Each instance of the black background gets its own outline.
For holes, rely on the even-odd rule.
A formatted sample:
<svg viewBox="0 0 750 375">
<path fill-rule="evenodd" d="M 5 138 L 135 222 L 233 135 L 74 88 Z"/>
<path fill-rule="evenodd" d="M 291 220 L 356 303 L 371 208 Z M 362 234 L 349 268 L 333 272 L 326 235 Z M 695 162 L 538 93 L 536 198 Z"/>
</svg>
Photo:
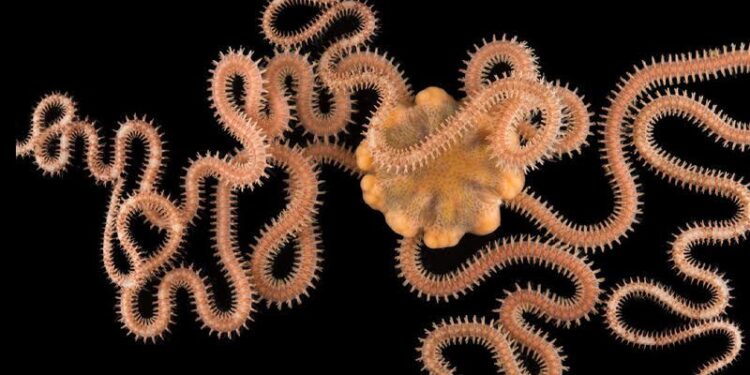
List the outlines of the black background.
<svg viewBox="0 0 750 375">
<path fill-rule="evenodd" d="M 522 265 L 502 271 L 464 298 L 447 304 L 422 301 L 402 286 L 394 266 L 396 237 L 385 225 L 381 215 L 363 205 L 356 180 L 331 166 L 322 168 L 325 191 L 320 215 L 325 253 L 324 268 L 311 298 L 293 309 L 276 310 L 260 306 L 249 329 L 232 341 L 211 337 L 194 322 L 186 293 L 182 292 L 174 331 L 158 344 L 137 343 L 116 323 L 114 287 L 108 282 L 100 262 L 101 231 L 109 190 L 95 185 L 84 170 L 79 156 L 64 178 L 44 178 L 29 160 L 15 160 L 12 164 L 10 230 L 4 268 L 10 274 L 11 328 L 20 330 L 17 346 L 41 359 L 25 362 L 31 366 L 46 364 L 87 366 L 93 359 L 150 369 L 146 364 L 232 366 L 249 373 L 319 373 L 325 371 L 414 374 L 419 372 L 415 349 L 425 329 L 440 319 L 464 315 L 492 316 L 504 288 L 528 280 L 546 283 L 564 294 L 570 285 L 548 271 Z M 5 70 L 8 97 L 3 111 L 16 139 L 24 138 L 33 106 L 43 94 L 56 90 L 71 93 L 79 103 L 79 114 L 92 117 L 109 135 L 126 115 L 146 114 L 164 129 L 169 158 L 164 189 L 176 196 L 181 192 L 179 182 L 189 157 L 207 150 L 229 151 L 234 145 L 212 117 L 207 98 L 208 69 L 221 50 L 244 46 L 266 56 L 272 51 L 262 39 L 257 22 L 263 3 L 247 2 L 239 6 L 219 5 L 155 9 L 151 6 L 48 6 L 24 15 L 20 28 L 9 31 L 11 68 Z M 397 59 L 416 90 L 436 84 L 459 96 L 459 70 L 470 46 L 494 34 L 516 35 L 536 50 L 544 76 L 573 84 L 585 94 L 593 112 L 599 113 L 616 81 L 638 61 L 663 53 L 688 51 L 750 40 L 750 31 L 738 11 L 720 15 L 704 9 L 658 12 L 651 8 L 605 9 L 575 9 L 558 7 L 490 5 L 479 2 L 443 3 L 420 1 L 409 7 L 397 1 L 372 1 L 381 18 L 381 31 L 373 44 Z M 729 218 L 735 210 L 728 201 L 694 194 L 665 183 L 639 165 L 645 204 L 641 223 L 621 247 L 591 256 L 608 287 L 630 276 L 649 276 L 665 282 L 694 299 L 704 300 L 706 292 L 678 279 L 668 267 L 666 243 L 678 227 L 692 220 Z M 567 331 L 544 325 L 565 349 L 571 374 L 609 373 L 686 374 L 725 348 L 726 339 L 711 336 L 669 349 L 646 351 L 622 344 L 608 334 L 599 315 L 590 322 Z M 568 216 L 585 223 L 603 219 L 612 207 L 610 190 L 602 173 L 594 135 L 582 156 L 548 164 L 529 176 L 529 184 Z M 670 150 L 688 160 L 749 176 L 750 154 L 725 150 L 703 136 L 695 127 L 673 120 L 657 128 L 657 138 Z M 747 329 L 750 325 L 750 250 L 747 241 L 735 246 L 698 248 L 696 256 L 725 271 L 734 289 L 735 302 L 727 314 Z M 282 174 L 276 171 L 262 189 L 241 197 L 241 242 L 246 250 L 258 227 L 282 206 Z M 750 119 L 746 76 L 691 86 L 739 119 Z M 192 229 L 186 253 L 206 270 L 221 292 L 223 286 L 211 256 L 207 219 Z M 450 270 L 488 241 L 490 237 L 464 239 L 456 249 L 424 255 L 435 272 Z M 473 346 L 446 351 L 463 374 L 478 374 L 494 372 L 489 354 Z M 650 303 L 633 303 L 625 312 L 639 327 L 672 327 L 679 322 Z M 493 237 L 536 231 L 525 219 L 504 209 L 503 226 Z M 726 373 L 748 373 L 750 362 L 746 355 Z M 358 127 L 352 127 L 351 143 L 357 142 Z"/>
</svg>

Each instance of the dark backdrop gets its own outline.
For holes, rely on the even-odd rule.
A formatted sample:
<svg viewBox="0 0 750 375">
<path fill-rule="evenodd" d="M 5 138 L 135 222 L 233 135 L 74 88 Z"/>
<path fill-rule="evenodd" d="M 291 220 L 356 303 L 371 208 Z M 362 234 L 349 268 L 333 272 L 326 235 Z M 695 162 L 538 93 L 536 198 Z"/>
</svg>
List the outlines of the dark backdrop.
<svg viewBox="0 0 750 375">
<path fill-rule="evenodd" d="M 10 327 L 20 330 L 16 347 L 36 354 L 28 364 L 86 365 L 101 358 L 116 367 L 128 364 L 148 370 L 146 363 L 233 366 L 249 373 L 342 372 L 419 373 L 415 349 L 425 329 L 439 319 L 462 315 L 492 316 L 503 290 L 517 282 L 542 281 L 563 294 L 570 286 L 554 274 L 524 265 L 501 272 L 461 300 L 447 304 L 427 303 L 407 291 L 394 269 L 396 236 L 388 230 L 381 216 L 362 204 L 356 180 L 333 168 L 322 168 L 325 194 L 320 215 L 326 259 L 319 283 L 300 307 L 278 311 L 260 306 L 249 329 L 233 341 L 219 340 L 198 328 L 183 292 L 174 331 L 158 344 L 135 343 L 116 323 L 115 290 L 108 282 L 100 263 L 101 234 L 108 190 L 94 184 L 83 169 L 79 151 L 74 167 L 62 178 L 43 178 L 28 159 L 12 161 L 10 230 L 4 268 L 9 275 Z M 25 136 L 33 104 L 44 94 L 56 90 L 71 93 L 80 104 L 79 113 L 93 117 L 109 134 L 127 114 L 148 114 L 164 131 L 170 158 L 163 189 L 176 195 L 187 158 L 206 150 L 229 151 L 234 144 L 212 118 L 205 92 L 212 60 L 229 47 L 244 46 L 265 55 L 271 51 L 261 38 L 257 22 L 263 4 L 248 1 L 241 5 L 184 5 L 166 10 L 148 6 L 49 5 L 20 15 L 21 27 L 10 30 L 7 54 L 5 118 L 17 140 Z M 578 86 L 598 114 L 618 79 L 636 62 L 662 53 L 687 51 L 750 40 L 750 32 L 738 11 L 721 14 L 705 9 L 659 12 L 649 8 L 596 9 L 508 5 L 489 6 L 483 2 L 446 3 L 373 1 L 383 24 L 374 44 L 398 59 L 415 89 L 436 84 L 459 96 L 458 71 L 469 47 L 492 34 L 516 35 L 536 49 L 545 76 Z M 667 283 L 694 299 L 705 299 L 706 291 L 679 280 L 667 265 L 667 243 L 678 227 L 691 220 L 728 218 L 735 212 L 730 202 L 687 192 L 658 179 L 639 165 L 645 204 L 641 223 L 623 245 L 592 257 L 608 287 L 629 276 L 650 276 Z M 666 373 L 685 374 L 724 349 L 726 339 L 711 336 L 664 350 L 647 351 L 626 346 L 608 335 L 600 317 L 570 331 L 545 326 L 565 349 L 572 374 Z M 568 216 L 582 222 L 596 222 L 611 210 L 611 192 L 602 173 L 596 146 L 589 146 L 580 157 L 547 164 L 529 177 L 529 183 Z M 750 176 L 750 153 L 728 152 L 705 138 L 695 127 L 668 120 L 656 135 L 670 150 L 693 161 Z M 747 329 L 750 315 L 749 250 L 747 242 L 732 247 L 697 249 L 696 256 L 724 270 L 734 287 L 735 302 L 727 314 Z M 241 198 L 241 243 L 246 250 L 257 227 L 282 205 L 280 172 L 262 188 Z M 715 83 L 690 86 L 742 120 L 750 118 L 747 76 Z M 220 293 L 223 287 L 211 255 L 208 226 L 203 219 L 189 236 L 188 257 L 208 271 Z M 464 374 L 494 373 L 489 354 L 471 345 L 446 352 Z M 429 266 L 438 271 L 450 270 L 488 240 L 473 238 L 452 251 L 425 254 Z M 625 311 L 641 327 L 666 327 L 679 322 L 650 303 L 641 303 Z M 500 237 L 513 233 L 535 232 L 525 219 L 505 210 Z M 725 373 L 746 373 L 750 368 L 747 356 Z"/>
</svg>

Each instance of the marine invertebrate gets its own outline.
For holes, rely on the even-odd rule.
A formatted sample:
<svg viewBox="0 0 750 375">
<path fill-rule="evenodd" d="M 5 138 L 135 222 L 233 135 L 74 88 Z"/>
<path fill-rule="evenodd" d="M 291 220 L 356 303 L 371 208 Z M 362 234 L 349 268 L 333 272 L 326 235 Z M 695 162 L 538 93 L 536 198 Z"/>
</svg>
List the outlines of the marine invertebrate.
<svg viewBox="0 0 750 375">
<path fill-rule="evenodd" d="M 681 278 L 705 287 L 710 293 L 709 300 L 697 302 L 682 296 L 666 285 L 651 279 L 637 278 L 624 281 L 612 290 L 606 302 L 606 323 L 615 336 L 630 344 L 646 347 L 661 347 L 682 342 L 711 333 L 719 333 L 727 337 L 730 347 L 697 369 L 697 374 L 714 374 L 728 366 L 737 358 L 742 346 L 742 334 L 737 324 L 724 317 L 731 298 L 728 282 L 716 268 L 698 261 L 690 253 L 698 245 L 724 245 L 741 242 L 750 232 L 750 184 L 729 173 L 692 164 L 673 155 L 658 145 L 653 135 L 653 129 L 664 117 L 676 117 L 701 127 L 708 134 L 725 147 L 742 151 L 750 150 L 750 126 L 724 115 L 704 99 L 686 91 L 668 87 L 681 83 L 714 79 L 719 77 L 750 73 L 750 47 L 744 44 L 687 54 L 668 56 L 636 68 L 623 82 L 611 100 L 607 118 L 608 127 L 623 123 L 632 126 L 633 143 L 640 159 L 651 170 L 671 183 L 691 190 L 732 200 L 738 207 L 732 219 L 689 223 L 679 230 L 670 244 L 669 254 L 673 267 Z M 653 332 L 631 327 L 621 314 L 622 306 L 633 298 L 645 298 L 656 302 L 671 313 L 686 320 L 685 324 L 675 328 Z"/>
<path fill-rule="evenodd" d="M 578 152 L 584 145 L 590 129 L 588 108 L 575 91 L 543 79 L 532 51 L 516 39 L 494 38 L 472 52 L 463 75 L 465 97 L 457 101 L 439 88 L 427 88 L 414 95 L 398 67 L 384 55 L 368 48 L 378 22 L 369 6 L 353 1 L 319 0 L 271 0 L 260 21 L 265 37 L 277 50 L 259 62 L 242 50 L 229 50 L 215 63 L 210 84 L 211 102 L 219 121 L 240 143 L 240 148 L 226 155 L 204 155 L 191 163 L 184 177 L 185 187 L 181 199 L 173 199 L 158 190 L 163 166 L 161 136 L 147 120 L 127 120 L 115 139 L 111 158 L 103 157 L 104 142 L 92 122 L 78 118 L 72 100 L 64 95 L 50 95 L 37 106 L 28 140 L 17 144 L 17 156 L 33 156 L 45 173 L 58 174 L 68 165 L 75 137 L 86 141 L 86 163 L 96 181 L 113 184 L 104 235 L 103 258 L 108 274 L 118 288 L 122 324 L 139 339 L 155 339 L 168 332 L 177 288 L 187 289 L 202 325 L 221 336 L 233 336 L 252 316 L 256 299 L 280 307 L 293 305 L 309 292 L 319 272 L 321 254 L 314 214 L 319 193 L 315 165 L 329 162 L 355 175 L 361 174 L 364 201 L 384 213 L 387 224 L 403 237 L 396 257 L 401 276 L 412 291 L 429 300 L 458 299 L 495 272 L 522 262 L 548 268 L 570 280 L 575 292 L 562 296 L 536 285 L 518 286 L 502 299 L 493 319 L 480 316 L 449 319 L 429 329 L 418 348 L 424 368 L 432 373 L 452 373 L 452 368 L 441 352 L 446 346 L 471 341 L 483 344 L 495 355 L 498 368 L 509 373 L 527 373 L 521 357 L 532 357 L 543 373 L 558 374 L 565 370 L 562 348 L 526 319 L 528 314 L 566 328 L 589 318 L 599 300 L 600 280 L 584 253 L 605 249 L 625 236 L 640 212 L 638 186 L 625 149 L 640 94 L 613 107 L 602 131 L 604 167 L 614 194 L 614 208 L 610 216 L 594 225 L 580 225 L 560 214 L 525 185 L 525 174 L 547 162 Z M 285 168 L 289 176 L 289 206 L 264 228 L 250 250 L 243 250 L 236 240 L 234 198 L 237 192 L 258 185 L 267 167 Z M 213 221 L 217 256 L 234 298 L 229 308 L 222 311 L 212 295 L 211 284 L 192 266 L 180 265 L 183 241 L 199 207 L 209 202 L 215 206 Z M 439 275 L 421 263 L 422 247 L 443 248 L 457 245 L 464 233 L 488 234 L 500 227 L 500 210 L 516 210 L 537 224 L 542 234 L 513 236 L 487 246 L 453 272 Z M 357 108 L 351 94 L 367 88 L 379 97 L 356 157 L 341 140 Z M 730 321 L 698 319 L 698 323 L 668 339 L 651 337 L 659 344 L 714 330 L 724 330 L 737 344 L 740 333 Z M 318 7 L 316 17 L 295 31 L 282 31 L 274 25 L 284 9 L 300 5 Z M 125 188 L 130 144 L 138 139 L 146 144 L 148 160 L 133 192 Z M 130 223 L 141 217 L 164 234 L 164 243 L 155 251 L 147 251 L 130 231 Z M 286 277 L 276 278 L 270 269 L 283 245 L 291 240 L 297 242 L 296 264 Z M 356 20 L 356 30 L 333 39 L 318 55 L 319 40 L 333 24 L 346 17 Z M 708 128 L 743 148 L 747 126 L 728 122 Z M 672 110 L 652 109 L 644 124 L 664 113 L 690 108 L 693 116 L 716 121 L 686 101 L 665 101 L 659 104 Z M 690 304 L 658 288 L 637 285 L 612 296 L 624 300 L 640 293 L 639 286 L 664 300 Z M 709 272 L 682 255 L 686 272 L 715 284 L 718 295 L 728 294 Z M 714 188 L 745 202 L 741 182 L 718 174 L 706 173 L 724 179 Z M 150 290 L 157 294 L 152 314 L 142 312 L 137 297 Z M 646 333 L 630 331 L 621 319 L 616 330 L 636 342 L 652 342 Z M 120 270 L 113 261 L 117 243 L 123 248 L 131 269 Z M 733 345 L 727 354 L 706 368 L 717 369 L 733 358 L 740 345 Z M 737 221 L 720 236 L 736 238 L 747 230 Z M 218 179 L 216 194 L 209 197 L 203 192 L 205 178 Z M 490 77 L 493 66 L 508 64 L 507 75 Z M 324 90 L 330 98 L 327 109 L 321 109 L 319 96 Z M 635 140 L 657 154 L 647 135 Z M 289 130 L 302 128 L 303 139 L 289 139 Z M 670 160 L 655 158 L 650 163 L 661 166 Z M 54 107 L 62 113 L 57 119 L 48 114 Z M 620 301 L 607 310 L 616 316 Z M 723 311 L 724 300 L 709 311 Z M 725 69 L 748 70 L 745 65 Z M 243 90 L 232 88 L 239 80 Z"/>
</svg>

